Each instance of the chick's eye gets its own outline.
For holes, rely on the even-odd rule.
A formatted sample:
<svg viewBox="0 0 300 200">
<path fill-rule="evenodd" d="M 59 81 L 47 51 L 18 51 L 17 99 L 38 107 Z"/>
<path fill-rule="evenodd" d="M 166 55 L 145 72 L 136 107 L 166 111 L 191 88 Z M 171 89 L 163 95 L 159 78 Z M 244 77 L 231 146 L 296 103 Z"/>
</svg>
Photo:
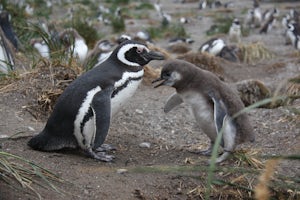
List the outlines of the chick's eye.
<svg viewBox="0 0 300 200">
<path fill-rule="evenodd" d="M 169 78 L 171 75 L 171 73 L 169 72 L 164 72 L 163 75 L 164 78 Z"/>
</svg>

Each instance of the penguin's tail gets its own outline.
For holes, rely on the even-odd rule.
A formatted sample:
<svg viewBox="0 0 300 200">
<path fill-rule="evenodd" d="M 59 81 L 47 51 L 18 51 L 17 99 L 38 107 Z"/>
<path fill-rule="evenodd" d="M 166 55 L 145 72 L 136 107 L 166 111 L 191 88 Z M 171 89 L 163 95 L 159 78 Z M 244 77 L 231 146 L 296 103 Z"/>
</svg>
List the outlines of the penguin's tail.
<svg viewBox="0 0 300 200">
<path fill-rule="evenodd" d="M 35 150 L 44 151 L 50 151 L 59 150 L 65 148 L 75 148 L 76 146 L 76 142 L 71 139 L 72 140 L 64 140 L 64 139 L 60 137 L 56 137 L 48 133 L 47 131 L 43 130 L 43 131 L 29 140 L 27 144 L 28 144 L 28 146 Z"/>
</svg>

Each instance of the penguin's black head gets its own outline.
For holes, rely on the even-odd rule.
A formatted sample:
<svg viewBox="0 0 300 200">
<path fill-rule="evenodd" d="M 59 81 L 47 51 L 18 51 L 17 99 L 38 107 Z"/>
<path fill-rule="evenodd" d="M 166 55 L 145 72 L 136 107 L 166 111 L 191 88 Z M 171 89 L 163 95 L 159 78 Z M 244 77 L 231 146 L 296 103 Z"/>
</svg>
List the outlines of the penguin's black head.
<svg viewBox="0 0 300 200">
<path fill-rule="evenodd" d="M 5 24 L 10 22 L 11 18 L 11 15 L 6 11 L 4 10 L 0 12 L 0 20 L 1 24 L 5 23 Z"/>
<path fill-rule="evenodd" d="M 150 51 L 146 45 L 142 43 L 131 40 L 129 40 L 120 44 L 118 48 L 115 50 L 113 54 L 116 54 L 118 60 L 124 64 L 129 66 L 133 66 L 137 67 L 146 65 L 147 64 L 152 60 L 162 60 L 165 58 L 164 57 L 161 53 L 153 51 Z"/>
<path fill-rule="evenodd" d="M 238 25 L 240 25 L 240 23 L 239 19 L 235 18 L 233 22 L 233 24 Z"/>
</svg>

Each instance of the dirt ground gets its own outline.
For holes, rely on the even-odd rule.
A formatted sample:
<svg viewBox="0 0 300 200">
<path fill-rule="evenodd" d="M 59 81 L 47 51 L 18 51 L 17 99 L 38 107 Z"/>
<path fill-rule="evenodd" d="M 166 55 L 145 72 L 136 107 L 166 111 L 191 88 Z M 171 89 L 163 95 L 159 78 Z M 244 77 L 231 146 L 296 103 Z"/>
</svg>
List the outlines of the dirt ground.
<svg viewBox="0 0 300 200">
<path fill-rule="evenodd" d="M 154 89 L 152 85 L 144 82 L 130 101 L 112 120 L 106 143 L 112 144 L 118 147 L 116 151 L 110 152 L 117 158 L 111 163 L 99 162 L 88 158 L 76 150 L 68 150 L 56 152 L 40 152 L 31 150 L 26 144 L 32 135 L 36 134 L 45 126 L 46 118 L 33 116 L 29 108 L 37 97 L 33 95 L 36 88 L 43 88 L 42 82 L 36 82 L 36 76 L 29 80 L 25 78 L 30 76 L 26 73 L 14 82 L 9 82 L 0 86 L 0 124 L 1 150 L 21 156 L 59 175 L 66 182 L 62 183 L 53 182 L 57 187 L 62 190 L 63 194 L 37 186 L 36 187 L 43 199 L 134 199 L 202 199 L 204 195 L 204 189 L 207 176 L 205 172 L 208 157 L 190 153 L 189 149 L 206 148 L 208 144 L 208 139 L 197 126 L 186 105 L 182 105 L 166 115 L 163 111 L 163 106 L 169 95 L 173 93 L 173 89 L 162 87 Z M 272 59 L 261 60 L 251 64 L 222 61 L 225 81 L 231 83 L 248 79 L 257 79 L 273 90 L 288 78 L 293 77 L 300 74 L 300 54 L 291 45 L 285 45 L 279 20 L 277 27 L 267 34 L 260 35 L 257 30 L 252 30 L 248 36 L 242 38 L 243 44 L 258 41 L 263 43 L 265 47 L 276 54 Z M 273 109 L 255 108 L 249 112 L 256 136 L 256 143 L 240 145 L 238 149 L 254 153 L 257 159 L 264 163 L 263 156 L 300 154 L 300 128 L 299 115 L 294 114 L 290 107 L 282 106 Z M 184 25 L 187 32 L 196 42 L 191 46 L 195 52 L 209 37 L 204 34 L 212 22 L 210 14 L 212 10 L 201 11 L 197 9 L 197 3 L 175 3 L 169 0 L 160 2 L 166 11 L 174 16 L 178 12 L 186 14 L 191 10 L 199 15 L 201 19 L 192 18 L 190 23 Z M 298 195 L 291 195 L 291 199 L 300 199 L 299 189 L 300 165 L 299 161 L 290 161 L 282 160 L 275 169 L 277 174 L 298 178 L 298 182 L 294 182 L 297 191 L 290 191 L 286 190 L 285 196 L 275 197 L 279 199 L 286 199 L 292 193 L 298 191 Z M 253 194 L 249 191 L 234 187 L 215 187 L 210 199 L 253 199 Z M 247 187 L 253 189 L 257 182 L 259 174 L 237 174 L 225 172 L 221 170 L 215 176 L 238 183 L 247 183 Z M 35 196 L 25 191 L 13 189 L 0 181 L 0 199 L 35 199 Z M 234 157 L 222 163 L 221 167 L 234 169 L 244 165 L 249 169 L 255 168 Z M 275 5 L 285 14 L 290 7 L 300 8 L 300 3 L 279 3 Z M 249 8 L 253 5 L 250 0 L 235 5 L 232 9 L 237 12 L 244 8 Z M 138 22 L 134 23 L 130 20 L 127 30 L 135 31 L 138 27 Z M 167 40 L 162 39 L 154 42 L 162 48 L 166 48 Z M 148 148 L 140 147 L 141 142 L 148 142 L 152 145 Z M 273 4 L 261 3 L 263 9 L 272 8 Z M 151 66 L 158 68 L 162 62 L 151 62 Z M 292 107 L 300 109 L 300 101 L 295 101 Z M 11 140 L 6 137 L 19 134 Z M 243 181 L 233 179 L 242 176 Z M 50 81 L 45 75 L 45 82 Z M 119 172 L 125 168 L 125 172 Z M 223 38 L 228 39 L 225 34 Z"/>
</svg>

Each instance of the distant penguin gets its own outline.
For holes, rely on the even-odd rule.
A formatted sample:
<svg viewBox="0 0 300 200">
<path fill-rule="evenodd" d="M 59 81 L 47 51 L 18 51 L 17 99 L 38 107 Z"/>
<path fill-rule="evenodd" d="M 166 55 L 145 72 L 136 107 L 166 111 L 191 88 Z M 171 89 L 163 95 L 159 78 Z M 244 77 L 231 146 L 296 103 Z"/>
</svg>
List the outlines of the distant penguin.
<svg viewBox="0 0 300 200">
<path fill-rule="evenodd" d="M 262 34 L 262 33 L 267 34 L 273 27 L 276 21 L 275 17 L 273 16 L 275 15 L 270 15 L 265 22 L 265 24 L 264 22 L 261 28 L 260 27 L 259 33 Z"/>
<path fill-rule="evenodd" d="M 191 49 L 191 44 L 195 42 L 194 41 L 192 38 L 176 37 L 178 38 L 173 38 L 169 40 L 167 50 L 172 53 L 176 53 L 181 54 L 189 52 Z"/>
<path fill-rule="evenodd" d="M 230 42 L 239 43 L 241 42 L 241 25 L 239 19 L 235 18 L 233 21 L 228 33 L 229 35 L 229 40 Z"/>
<path fill-rule="evenodd" d="M 198 152 L 206 155 L 210 155 L 213 146 L 220 131 L 222 130 L 222 139 L 221 143 L 224 153 L 216 159 L 216 163 L 219 163 L 227 159 L 228 157 L 234 150 L 237 145 L 249 141 L 254 142 L 254 133 L 248 117 L 246 113 L 243 113 L 234 118 L 232 117 L 244 108 L 244 104 L 239 97 L 236 91 L 234 91 L 225 83 L 220 80 L 217 76 L 210 72 L 203 70 L 188 62 L 180 60 L 171 60 L 166 61 L 162 69 L 160 78 L 152 82 L 162 81 L 154 87 L 158 87 L 164 85 L 176 88 L 176 93 L 169 97 L 165 105 L 164 110 L 167 113 L 183 102 L 190 105 L 191 111 L 202 130 L 209 138 L 211 141 L 211 145 L 207 150 Z"/>
<path fill-rule="evenodd" d="M 138 31 L 133 39 L 137 41 L 145 42 L 149 42 L 152 43 L 152 40 L 150 34 L 146 31 Z"/>
<path fill-rule="evenodd" d="M 295 23 L 289 23 L 288 26 L 287 33 L 286 31 L 287 36 L 290 40 L 293 46 L 298 50 L 300 50 L 300 30 L 298 30 L 298 25 Z"/>
<path fill-rule="evenodd" d="M 128 40 L 132 40 L 132 37 L 128 35 L 124 34 L 120 35 L 116 40 L 116 41 L 119 45 L 120 44 L 125 41 Z"/>
<path fill-rule="evenodd" d="M 50 51 L 49 47 L 46 43 L 42 38 L 34 38 L 30 40 L 30 45 L 34 47 L 39 53 L 41 57 L 48 59 L 50 58 Z"/>
<path fill-rule="evenodd" d="M 160 17 L 162 11 L 160 3 L 160 0 L 156 0 L 156 1 L 153 5 L 153 6 Z"/>
<path fill-rule="evenodd" d="M 175 38 L 173 38 L 169 40 L 168 45 L 169 46 L 176 44 L 181 43 L 191 44 L 195 42 L 192 38 L 177 37 Z"/>
<path fill-rule="evenodd" d="M 225 40 L 223 40 L 219 38 L 213 38 L 209 40 L 201 45 L 199 49 L 200 52 L 207 52 L 211 54 L 216 56 L 216 55 L 220 53 L 221 51 L 226 45 L 224 41 Z"/>
<path fill-rule="evenodd" d="M 162 21 L 161 22 L 163 26 L 167 26 L 172 22 L 172 18 L 171 15 L 165 12 L 162 12 L 161 17 L 162 17 Z"/>
<path fill-rule="evenodd" d="M 13 70 L 14 70 L 14 57 L 12 44 L 9 42 L 1 28 L 0 29 L 0 73 L 3 72 L 1 73 L 7 74 Z"/>
<path fill-rule="evenodd" d="M 109 57 L 112 52 L 112 49 L 114 45 L 109 41 L 105 39 L 104 40 L 100 40 L 96 43 L 94 47 L 88 54 L 83 65 L 85 66 L 83 67 L 87 70 L 91 69 L 91 68 L 96 66 L 103 62 Z"/>
<path fill-rule="evenodd" d="M 232 62 L 238 62 L 239 60 L 238 54 L 239 50 L 239 49 L 237 46 L 233 45 L 227 45 L 225 46 L 224 46 L 220 52 L 215 56 L 217 56 Z"/>
<path fill-rule="evenodd" d="M 73 28 L 68 28 L 61 32 L 59 36 L 62 42 L 68 49 L 69 53 L 71 53 L 76 57 L 78 57 L 80 62 L 83 63 L 87 55 L 88 51 L 88 47 L 83 37 Z"/>
<path fill-rule="evenodd" d="M 207 1 L 205 0 L 199 0 L 199 3 L 198 8 L 201 10 L 206 8 L 207 6 Z"/>
<path fill-rule="evenodd" d="M 104 62 L 83 74 L 72 82 L 64 91 L 58 99 L 44 129 L 40 133 L 29 140 L 28 145 L 35 150 L 46 151 L 58 150 L 64 148 L 74 148 L 79 147 L 90 157 L 102 161 L 111 161 L 114 157 L 107 154 L 103 151 L 111 149 L 111 146 L 103 144 L 107 136 L 110 125 L 111 118 L 126 104 L 135 92 L 142 79 L 144 72 L 143 67 L 152 60 L 160 60 L 164 58 L 160 53 L 149 50 L 147 46 L 138 42 L 129 40 L 120 44 Z"/>
<path fill-rule="evenodd" d="M 250 28 L 257 28 L 261 26 L 262 20 L 262 15 L 260 9 L 259 5 L 258 7 L 257 5 L 256 7 L 249 9 L 247 14 L 245 18 L 245 24 Z"/>
<path fill-rule="evenodd" d="M 0 12 L 0 24 L 1 28 L 3 31 L 7 39 L 8 39 L 15 49 L 17 52 L 19 49 L 19 45 L 20 43 L 18 38 L 14 31 L 12 26 L 10 22 L 11 18 L 10 14 L 7 11 L 3 10 L 1 11 Z"/>
<path fill-rule="evenodd" d="M 181 17 L 179 20 L 180 23 L 182 24 L 186 24 L 190 23 L 190 20 L 189 19 L 185 17 Z"/>
</svg>

